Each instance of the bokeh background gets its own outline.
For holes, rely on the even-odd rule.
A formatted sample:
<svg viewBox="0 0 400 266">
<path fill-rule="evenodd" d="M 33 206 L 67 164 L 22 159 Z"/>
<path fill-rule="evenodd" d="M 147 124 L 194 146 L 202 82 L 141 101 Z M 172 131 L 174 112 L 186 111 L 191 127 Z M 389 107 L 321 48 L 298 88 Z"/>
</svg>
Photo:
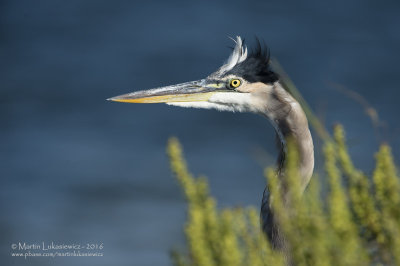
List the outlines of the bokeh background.
<svg viewBox="0 0 400 266">
<path fill-rule="evenodd" d="M 161 1 L 0 1 L 0 153 L 1 157 L 0 214 L 0 246 L 2 265 L 170 265 L 168 251 L 173 247 L 183 248 L 185 240 L 182 231 L 185 218 L 185 203 L 180 190 L 170 172 L 164 146 L 169 136 L 178 136 L 184 146 L 187 159 L 194 173 L 208 175 L 213 194 L 221 206 L 259 205 L 264 186 L 263 167 L 274 163 L 276 154 L 273 129 L 265 119 L 251 114 L 232 114 L 209 110 L 181 109 L 164 105 L 138 105 L 106 102 L 105 98 L 133 91 L 198 79 L 216 70 L 228 58 L 232 42 L 226 37 L 238 35 L 245 37 L 251 46 L 256 34 L 268 44 L 274 57 L 278 59 L 311 106 L 330 130 L 336 121 L 345 125 L 351 153 L 358 167 L 367 172 L 372 170 L 373 155 L 381 141 L 390 142 L 398 159 L 400 154 L 399 123 L 400 1 L 254 1 Z M 30 243 L 50 242 L 61 243 L 104 243 L 104 258 L 14 258 L 10 256 L 11 244 L 19 241 Z M 379 121 L 373 123 L 366 113 L 366 107 L 379 113 Z M 318 156 L 320 146 L 316 138 L 316 152 Z M 349 90 L 364 97 L 350 95 Z"/>
</svg>

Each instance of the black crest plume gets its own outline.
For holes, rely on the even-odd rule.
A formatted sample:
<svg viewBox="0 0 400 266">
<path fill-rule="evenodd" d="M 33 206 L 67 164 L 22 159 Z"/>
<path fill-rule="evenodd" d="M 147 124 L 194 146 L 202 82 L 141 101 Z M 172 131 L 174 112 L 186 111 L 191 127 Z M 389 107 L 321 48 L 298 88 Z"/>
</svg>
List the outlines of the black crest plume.
<svg viewBox="0 0 400 266">
<path fill-rule="evenodd" d="M 268 84 L 274 83 L 279 78 L 277 74 L 271 70 L 270 63 L 270 53 L 268 48 L 264 42 L 261 44 L 260 40 L 256 37 L 256 44 L 254 48 L 250 52 L 245 59 L 240 62 L 236 64 L 229 70 L 224 75 L 228 75 L 232 74 L 241 77 L 250 82 L 262 82 Z M 245 45 L 241 43 L 242 47 Z"/>
</svg>

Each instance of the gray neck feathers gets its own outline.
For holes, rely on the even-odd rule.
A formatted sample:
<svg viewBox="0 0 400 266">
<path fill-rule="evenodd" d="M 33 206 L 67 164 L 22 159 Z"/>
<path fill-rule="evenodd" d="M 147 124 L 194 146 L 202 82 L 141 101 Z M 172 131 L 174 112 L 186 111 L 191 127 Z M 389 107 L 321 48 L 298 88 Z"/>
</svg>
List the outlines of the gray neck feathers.
<svg viewBox="0 0 400 266">
<path fill-rule="evenodd" d="M 286 149 L 285 140 L 289 137 L 294 140 L 299 152 L 299 168 L 301 180 L 299 181 L 303 192 L 310 180 L 314 166 L 314 152 L 313 143 L 306 116 L 299 103 L 277 82 L 275 82 L 272 94 L 269 100 L 268 106 L 263 114 L 271 121 L 274 126 L 277 133 L 277 137 L 279 149 L 278 164 L 278 175 L 283 180 L 285 173 L 284 164 Z M 262 225 L 264 231 L 274 247 L 283 250 L 287 248 L 286 244 L 278 223 L 275 218 L 271 206 L 271 199 L 267 186 L 264 192 L 261 207 Z"/>
</svg>

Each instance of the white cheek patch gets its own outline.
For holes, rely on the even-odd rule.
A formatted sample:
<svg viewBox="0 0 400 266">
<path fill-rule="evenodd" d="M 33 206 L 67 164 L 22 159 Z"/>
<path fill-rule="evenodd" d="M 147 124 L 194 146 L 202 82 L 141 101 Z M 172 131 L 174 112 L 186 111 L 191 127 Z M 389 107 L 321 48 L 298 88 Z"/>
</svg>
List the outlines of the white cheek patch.
<svg viewBox="0 0 400 266">
<path fill-rule="evenodd" d="M 228 92 L 216 92 L 209 98 L 207 102 L 170 102 L 165 104 L 176 106 L 190 108 L 211 109 L 215 109 L 220 111 L 241 112 L 257 112 L 257 108 L 254 104 L 254 99 L 250 93 Z"/>
<path fill-rule="evenodd" d="M 257 111 L 254 106 L 253 104 L 254 100 L 253 96 L 249 93 L 231 92 L 217 92 L 210 97 L 208 101 L 212 103 L 215 103 L 220 105 L 224 105 L 232 107 L 234 111 L 243 112 L 255 112 Z"/>
<path fill-rule="evenodd" d="M 228 92 L 215 92 L 217 93 L 213 93 L 209 99 L 209 102 L 231 104 L 243 105 L 248 103 L 251 99 L 250 93 L 229 92 Z"/>
<path fill-rule="evenodd" d="M 165 104 L 169 105 L 182 107 L 191 108 L 210 109 L 215 109 L 221 111 L 229 111 L 233 112 L 235 111 L 232 107 L 209 102 L 170 102 Z"/>
</svg>

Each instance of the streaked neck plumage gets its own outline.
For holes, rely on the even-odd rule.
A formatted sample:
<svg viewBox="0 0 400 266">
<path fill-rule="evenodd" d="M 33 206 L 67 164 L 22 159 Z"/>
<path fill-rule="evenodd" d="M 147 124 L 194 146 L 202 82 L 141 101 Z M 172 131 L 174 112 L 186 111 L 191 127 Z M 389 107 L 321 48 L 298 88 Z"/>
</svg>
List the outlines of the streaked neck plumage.
<svg viewBox="0 0 400 266">
<path fill-rule="evenodd" d="M 283 88 L 279 82 L 276 82 L 272 91 L 273 98 L 269 101 L 276 101 L 268 106 L 274 106 L 266 109 L 266 110 L 263 114 L 272 122 L 279 138 L 281 153 L 286 151 L 285 139 L 290 138 L 294 140 L 296 146 L 297 146 L 300 158 L 299 164 L 299 168 L 301 179 L 302 190 L 304 190 L 308 183 L 313 172 L 314 164 L 314 149 L 312 137 L 309 128 L 307 118 L 300 104 Z M 279 161 L 279 167 L 283 170 L 281 165 L 283 161 Z"/>
<path fill-rule="evenodd" d="M 277 133 L 280 152 L 278 159 L 278 174 L 281 179 L 285 176 L 284 164 L 286 149 L 286 139 L 291 138 L 294 142 L 299 154 L 299 162 L 300 182 L 302 193 L 309 182 L 313 172 L 314 164 L 314 150 L 312 137 L 308 126 L 308 122 L 306 116 L 299 103 L 283 88 L 279 82 L 276 82 L 272 91 L 268 106 L 263 113 L 273 124 Z M 271 198 L 267 186 L 264 191 L 261 208 L 262 224 L 263 229 L 274 247 L 280 249 L 287 249 L 285 239 L 280 229 L 279 223 L 274 216 L 271 204 Z M 283 204 L 287 204 L 284 200 Z"/>
</svg>

